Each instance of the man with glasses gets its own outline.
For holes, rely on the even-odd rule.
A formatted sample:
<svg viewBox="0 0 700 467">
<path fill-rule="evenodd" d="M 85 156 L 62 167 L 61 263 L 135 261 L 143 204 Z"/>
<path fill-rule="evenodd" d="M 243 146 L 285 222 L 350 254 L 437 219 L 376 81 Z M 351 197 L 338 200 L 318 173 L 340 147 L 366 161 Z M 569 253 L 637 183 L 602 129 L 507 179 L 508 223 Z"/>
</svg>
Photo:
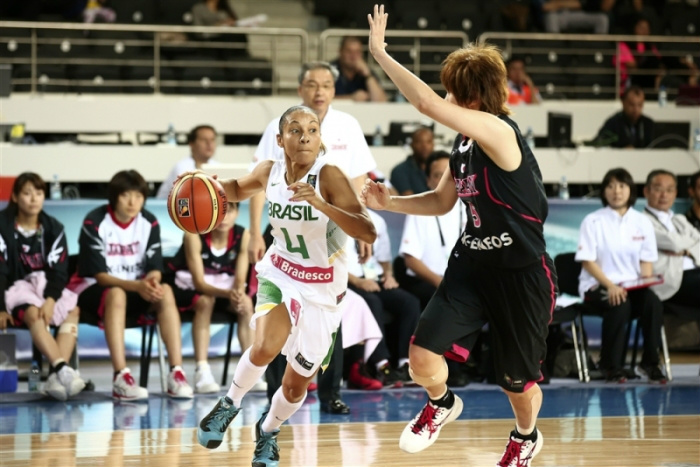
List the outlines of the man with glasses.
<svg viewBox="0 0 700 467">
<path fill-rule="evenodd" d="M 700 232 L 691 225 L 683 214 L 674 214 L 672 207 L 677 195 L 677 178 L 673 173 L 659 168 L 649 173 L 644 189 L 647 205 L 644 212 L 651 218 L 655 233 L 658 251 L 658 260 L 654 263 L 653 272 L 664 276 L 664 283 L 651 288 L 662 301 L 676 304 L 700 310 Z"/>
</svg>

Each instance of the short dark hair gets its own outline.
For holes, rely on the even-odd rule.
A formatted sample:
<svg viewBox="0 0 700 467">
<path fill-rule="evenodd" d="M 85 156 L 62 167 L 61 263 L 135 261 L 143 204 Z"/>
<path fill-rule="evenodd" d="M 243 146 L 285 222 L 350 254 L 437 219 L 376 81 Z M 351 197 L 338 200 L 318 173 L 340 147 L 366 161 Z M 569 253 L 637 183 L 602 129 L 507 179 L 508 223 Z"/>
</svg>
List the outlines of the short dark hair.
<svg viewBox="0 0 700 467">
<path fill-rule="evenodd" d="M 700 171 L 693 173 L 689 178 L 689 186 L 693 188 L 695 188 L 695 187 L 697 183 L 700 178 Z"/>
<path fill-rule="evenodd" d="M 317 69 L 324 69 L 328 70 L 331 74 L 334 82 L 338 80 L 339 74 L 338 69 L 330 63 L 325 61 L 315 61 L 309 62 L 303 64 L 299 74 L 298 79 L 299 84 L 302 83 L 307 72 Z"/>
<path fill-rule="evenodd" d="M 601 185 L 600 196 L 603 206 L 607 207 L 609 203 L 605 197 L 605 189 L 611 182 L 614 179 L 629 186 L 630 188 L 630 196 L 626 207 L 632 207 L 635 203 L 637 198 L 636 187 L 633 179 L 630 173 L 625 168 L 615 168 L 609 170 L 604 177 Z"/>
<path fill-rule="evenodd" d="M 630 85 L 630 86 L 626 88 L 623 92 L 621 96 L 621 100 L 624 101 L 630 93 L 631 93 L 644 96 L 644 89 L 637 85 Z"/>
<path fill-rule="evenodd" d="M 339 44 L 339 49 L 343 49 L 348 42 L 359 42 L 360 44 L 364 44 L 363 43 L 362 39 L 358 36 L 354 36 L 351 35 L 347 36 L 343 36 L 341 39 L 340 46 Z"/>
<path fill-rule="evenodd" d="M 22 172 L 15 180 L 12 189 L 12 193 L 15 197 L 19 196 L 20 192 L 27 183 L 31 183 L 36 189 L 46 191 L 46 184 L 42 178 L 38 174 L 31 172 Z M 14 206 L 16 204 L 11 197 L 8 204 Z"/>
<path fill-rule="evenodd" d="M 149 191 L 148 185 L 147 183 L 140 173 L 135 170 L 125 170 L 116 173 L 109 182 L 108 187 L 108 199 L 109 205 L 112 209 L 116 208 L 117 202 L 120 195 L 131 190 L 139 191 L 144 197 L 144 199 L 148 197 Z"/>
<path fill-rule="evenodd" d="M 431 170 L 433 163 L 441 159 L 450 158 L 450 154 L 448 152 L 441 150 L 432 153 L 428 158 L 426 162 L 425 171 L 427 177 L 430 177 Z"/>
<path fill-rule="evenodd" d="M 524 66 L 526 64 L 525 59 L 521 56 L 512 56 L 511 58 L 506 61 L 505 62 L 506 68 L 507 70 L 510 66 L 510 65 L 516 62 L 522 62 Z"/>
<path fill-rule="evenodd" d="M 218 134 L 217 133 L 214 127 L 210 125 L 206 124 L 202 124 L 204 125 L 199 125 L 193 128 L 188 134 L 188 143 L 193 143 L 198 137 L 198 132 L 203 129 L 208 129 L 212 131 L 216 136 Z"/>
<path fill-rule="evenodd" d="M 650 187 L 653 180 L 656 176 L 661 175 L 666 175 L 671 176 L 676 184 L 679 183 L 675 174 L 667 170 L 663 169 L 655 169 L 650 172 L 647 177 L 645 186 Z"/>
</svg>

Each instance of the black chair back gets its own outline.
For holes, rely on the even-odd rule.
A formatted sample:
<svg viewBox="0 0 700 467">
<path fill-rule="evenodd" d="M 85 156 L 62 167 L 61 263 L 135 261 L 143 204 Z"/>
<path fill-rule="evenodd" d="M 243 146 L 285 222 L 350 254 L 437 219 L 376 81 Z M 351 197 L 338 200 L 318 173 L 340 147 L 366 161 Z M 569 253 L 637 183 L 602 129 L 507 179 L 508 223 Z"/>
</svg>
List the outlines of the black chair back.
<svg viewBox="0 0 700 467">
<path fill-rule="evenodd" d="M 574 296 L 579 296 L 578 288 L 579 276 L 581 272 L 581 264 L 575 260 L 575 253 L 571 252 L 558 254 L 554 260 L 555 267 L 557 272 L 559 289 L 561 293 L 565 293 Z"/>
</svg>

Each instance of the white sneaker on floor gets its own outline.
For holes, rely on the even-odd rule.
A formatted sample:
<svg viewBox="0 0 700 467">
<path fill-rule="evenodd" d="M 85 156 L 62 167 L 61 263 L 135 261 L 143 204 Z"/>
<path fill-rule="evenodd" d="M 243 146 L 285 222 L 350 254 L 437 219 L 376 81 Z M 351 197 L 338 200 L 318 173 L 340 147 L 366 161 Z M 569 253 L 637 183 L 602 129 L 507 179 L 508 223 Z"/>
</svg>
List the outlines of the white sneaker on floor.
<svg viewBox="0 0 700 467">
<path fill-rule="evenodd" d="M 502 458 L 496 465 L 498 467 L 530 467 L 530 462 L 539 452 L 543 445 L 543 437 L 537 429 L 537 438 L 534 442 L 517 438 L 517 433 L 514 431 L 511 432 L 508 444 Z"/>
<path fill-rule="evenodd" d="M 129 368 L 125 368 L 120 371 L 114 379 L 113 384 L 113 398 L 119 400 L 127 401 L 146 400 L 148 397 L 148 390 L 137 385 L 131 373 Z"/>
<path fill-rule="evenodd" d="M 409 453 L 416 453 L 425 449 L 430 446 L 436 441 L 443 426 L 457 418 L 461 413 L 463 409 L 463 401 L 456 395 L 454 395 L 454 403 L 452 407 L 448 409 L 437 406 L 428 401 L 424 407 L 405 428 L 402 433 L 400 438 L 399 445 L 400 449 Z"/>
<path fill-rule="evenodd" d="M 179 365 L 174 367 L 168 376 L 167 381 L 168 395 L 173 398 L 177 398 L 186 399 L 193 398 L 193 391 L 189 384 L 188 384 L 184 370 Z"/>
<path fill-rule="evenodd" d="M 85 387 L 85 382 L 80 377 L 77 371 L 65 364 L 61 370 L 57 372 L 58 379 L 65 388 L 68 397 L 73 397 L 82 391 Z"/>
<path fill-rule="evenodd" d="M 201 394 L 208 394 L 220 392 L 220 386 L 216 382 L 212 373 L 209 365 L 199 365 L 195 372 L 195 392 Z"/>
<path fill-rule="evenodd" d="M 67 400 L 68 395 L 65 387 L 59 379 L 58 374 L 54 372 L 49 375 L 45 384 L 44 388 L 44 392 L 56 400 L 63 401 Z"/>
</svg>

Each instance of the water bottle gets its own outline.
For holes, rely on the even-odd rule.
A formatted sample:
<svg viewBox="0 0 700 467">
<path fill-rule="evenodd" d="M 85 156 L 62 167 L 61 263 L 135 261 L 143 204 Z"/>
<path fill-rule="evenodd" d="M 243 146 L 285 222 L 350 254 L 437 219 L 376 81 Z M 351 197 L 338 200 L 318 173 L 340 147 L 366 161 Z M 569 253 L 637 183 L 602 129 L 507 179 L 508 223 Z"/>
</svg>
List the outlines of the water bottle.
<svg viewBox="0 0 700 467">
<path fill-rule="evenodd" d="M 53 180 L 50 185 L 50 198 L 53 200 L 58 200 L 62 199 L 61 185 L 60 184 L 59 179 L 57 174 L 54 174 L 53 179 Z"/>
<path fill-rule="evenodd" d="M 527 131 L 525 134 L 525 139 L 526 143 L 532 151 L 535 147 L 535 142 L 534 133 L 532 129 L 532 127 L 528 127 Z"/>
<path fill-rule="evenodd" d="M 662 86 L 659 87 L 658 97 L 658 101 L 659 107 L 663 107 L 666 106 L 667 102 L 667 94 L 666 87 L 662 85 Z"/>
<path fill-rule="evenodd" d="M 39 367 L 37 361 L 32 361 L 32 362 L 28 376 L 28 392 L 39 392 L 40 379 L 41 377 Z"/>
<path fill-rule="evenodd" d="M 166 140 L 167 144 L 175 146 L 177 145 L 177 139 L 175 130 L 173 125 L 171 122 L 168 127 L 166 135 Z"/>
<path fill-rule="evenodd" d="M 700 151 L 700 127 L 696 127 L 694 134 L 693 143 L 693 150 L 696 151 Z"/>
<path fill-rule="evenodd" d="M 383 146 L 383 141 L 384 143 L 381 127 L 380 125 L 377 125 L 375 132 L 373 136 L 373 146 Z"/>
<path fill-rule="evenodd" d="M 569 200 L 570 196 L 567 179 L 566 176 L 562 176 L 559 189 L 559 198 L 565 200 Z"/>
</svg>

